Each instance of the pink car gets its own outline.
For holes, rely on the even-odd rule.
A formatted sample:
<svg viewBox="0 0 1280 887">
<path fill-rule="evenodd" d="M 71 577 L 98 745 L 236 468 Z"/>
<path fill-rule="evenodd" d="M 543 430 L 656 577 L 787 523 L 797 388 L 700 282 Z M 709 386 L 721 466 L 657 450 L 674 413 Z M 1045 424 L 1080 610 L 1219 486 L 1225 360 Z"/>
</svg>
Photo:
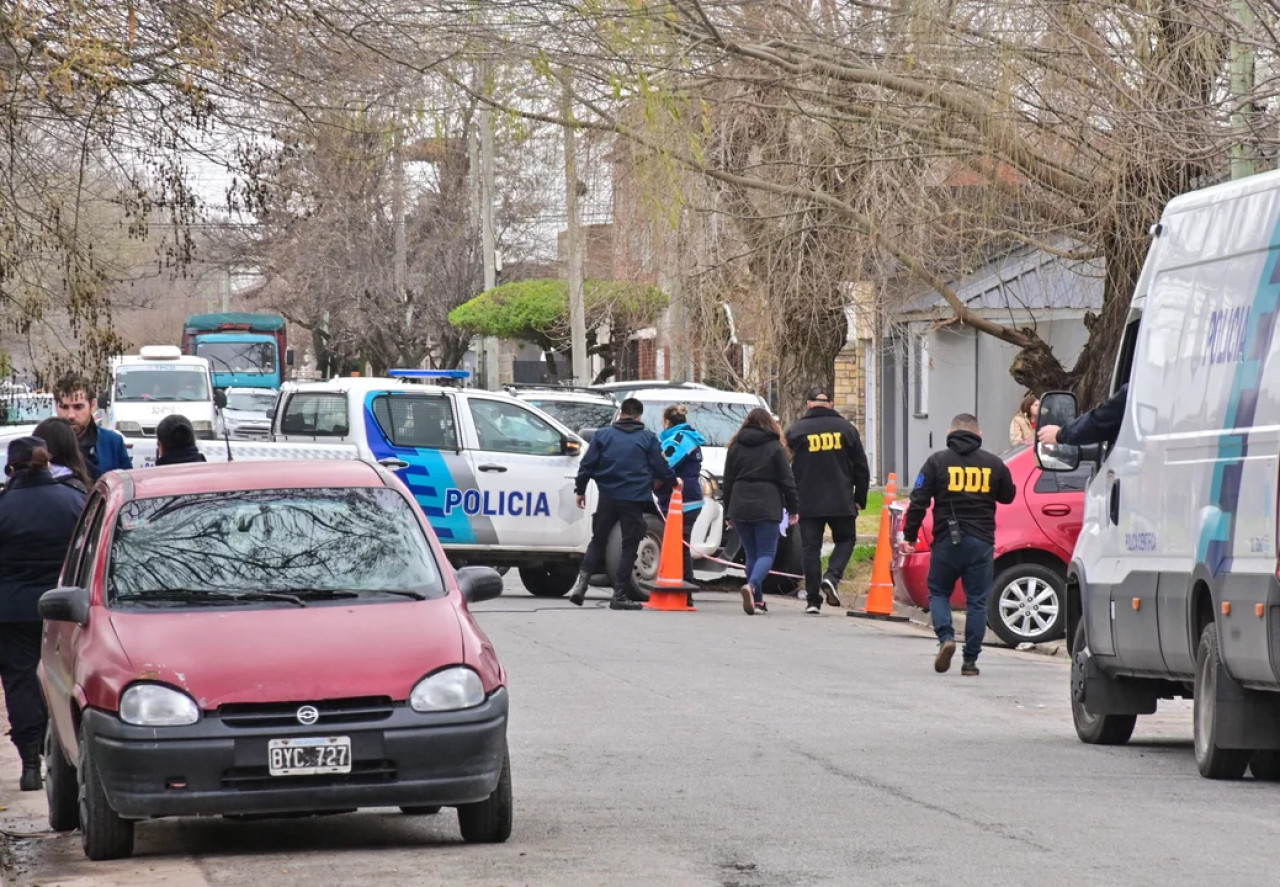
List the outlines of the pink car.
<svg viewBox="0 0 1280 887">
<path fill-rule="evenodd" d="M 989 626 L 1003 640 L 1013 646 L 1026 642 L 1038 643 L 1063 637 L 1066 566 L 1081 528 L 1085 489 L 1091 477 L 1092 463 L 1086 463 L 1074 472 L 1042 472 L 1037 463 L 1033 449 L 1021 446 L 1003 454 L 1018 489 L 1014 502 L 997 507 L 994 583 L 989 605 Z M 891 566 L 897 600 L 928 610 L 929 602 L 927 582 L 932 534 L 932 506 L 925 516 L 915 553 L 903 554 L 897 542 L 909 501 L 905 496 L 891 505 L 894 555 Z M 965 597 L 958 582 L 951 599 L 954 607 L 964 607 Z"/>
</svg>

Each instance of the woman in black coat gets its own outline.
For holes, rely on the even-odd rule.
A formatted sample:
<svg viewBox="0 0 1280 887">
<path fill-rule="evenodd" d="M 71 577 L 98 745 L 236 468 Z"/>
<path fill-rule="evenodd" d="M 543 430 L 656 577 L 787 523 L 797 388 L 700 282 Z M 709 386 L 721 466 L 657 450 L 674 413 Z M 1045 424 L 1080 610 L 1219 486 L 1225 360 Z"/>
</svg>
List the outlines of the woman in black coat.
<svg viewBox="0 0 1280 887">
<path fill-rule="evenodd" d="M 789 525 L 798 521 L 798 495 L 781 429 L 771 414 L 762 407 L 751 411 L 729 444 L 724 474 L 723 501 L 726 515 L 741 540 L 746 558 L 746 582 L 741 589 L 744 610 L 748 615 L 768 611 L 763 596 L 763 582 L 773 564 L 781 532 L 785 506 Z"/>
<path fill-rule="evenodd" d="M 41 756 L 47 716 L 36 673 L 41 651 L 42 625 L 36 606 L 42 593 L 57 586 L 62 564 L 86 499 L 83 492 L 56 481 L 50 472 L 50 455 L 45 441 L 35 436 L 10 441 L 5 472 L 9 480 L 0 498 L 0 676 L 13 740 L 23 761 L 19 788 L 27 792 L 41 789 Z"/>
</svg>

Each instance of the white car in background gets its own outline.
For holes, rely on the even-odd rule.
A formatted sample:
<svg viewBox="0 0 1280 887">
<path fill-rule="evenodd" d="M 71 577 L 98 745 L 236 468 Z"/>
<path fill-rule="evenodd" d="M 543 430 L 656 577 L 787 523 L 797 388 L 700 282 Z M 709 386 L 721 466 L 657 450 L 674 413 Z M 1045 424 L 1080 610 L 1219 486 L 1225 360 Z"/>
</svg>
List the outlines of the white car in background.
<svg viewBox="0 0 1280 887">
<path fill-rule="evenodd" d="M 617 411 L 618 400 L 611 395 L 588 388 L 568 386 L 511 384 L 504 387 L 507 392 L 547 413 L 572 430 L 580 434 L 585 430 L 593 431 L 612 422 Z"/>
<path fill-rule="evenodd" d="M 278 391 L 273 388 L 232 387 L 225 390 L 226 404 L 222 411 L 223 418 L 228 435 L 233 439 L 250 440 L 268 440 L 271 434 L 271 419 L 269 415 L 277 400 Z"/>
</svg>

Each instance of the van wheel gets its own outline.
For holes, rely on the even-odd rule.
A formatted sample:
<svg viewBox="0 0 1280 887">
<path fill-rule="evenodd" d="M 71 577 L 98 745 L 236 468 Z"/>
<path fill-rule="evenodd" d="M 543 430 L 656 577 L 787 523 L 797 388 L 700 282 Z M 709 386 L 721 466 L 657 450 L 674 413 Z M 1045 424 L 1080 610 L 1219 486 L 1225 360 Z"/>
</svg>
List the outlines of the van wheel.
<svg viewBox="0 0 1280 887">
<path fill-rule="evenodd" d="M 773 571 L 803 575 L 801 534 L 798 525 L 788 527 L 787 535 L 779 540 Z M 773 575 L 772 573 L 764 579 L 762 592 L 766 594 L 791 595 L 803 580 Z"/>
<path fill-rule="evenodd" d="M 645 514 L 646 532 L 639 545 L 632 581 L 628 585 L 627 594 L 630 599 L 647 603 L 650 595 L 638 582 L 647 582 L 651 586 L 656 577 L 661 558 L 662 541 L 665 527 L 664 521 L 656 515 Z M 608 539 L 604 560 L 610 587 L 621 557 L 621 532 L 620 527 L 615 526 Z"/>
<path fill-rule="evenodd" d="M 1212 779 L 1241 779 L 1253 753 L 1246 749 L 1226 749 L 1217 745 L 1217 681 L 1227 678 L 1221 671 L 1217 625 L 1211 621 L 1203 630 L 1197 652 L 1193 705 L 1194 747 L 1195 758 L 1201 776 Z"/>
<path fill-rule="evenodd" d="M 1015 647 L 1022 643 L 1041 643 L 1063 637 L 1065 609 L 1062 605 L 1065 591 L 1065 577 L 1058 571 L 1038 563 L 1020 563 L 1002 570 L 995 578 L 989 603 L 989 625 L 1004 642 Z"/>
<path fill-rule="evenodd" d="M 46 772 L 45 787 L 50 828 L 55 831 L 71 831 L 79 826 L 79 808 L 77 775 L 76 770 L 67 760 L 56 737 L 51 719 L 46 729 L 44 756 Z"/>
<path fill-rule="evenodd" d="M 83 850 L 88 859 L 95 861 L 126 858 L 132 855 L 134 839 L 134 822 L 119 817 L 110 806 L 93 763 L 89 741 L 82 738 L 78 771 L 79 779 L 79 815 Z"/>
<path fill-rule="evenodd" d="M 518 572 L 522 583 L 527 591 L 534 596 L 551 598 L 564 596 L 573 586 L 577 577 L 577 568 L 561 566 L 549 569 L 540 567 L 521 567 Z"/>
<path fill-rule="evenodd" d="M 504 843 L 509 837 L 512 829 L 513 815 L 513 801 L 509 759 L 509 755 L 504 755 L 501 773 L 497 786 L 490 797 L 480 802 L 460 805 L 456 808 L 462 838 L 469 843 Z"/>
<path fill-rule="evenodd" d="M 1128 742 L 1136 726 L 1137 715 L 1116 715 L 1094 714 L 1086 710 L 1083 699 L 1083 679 L 1086 664 L 1090 655 L 1087 650 L 1083 619 L 1076 627 L 1074 637 L 1071 676 L 1071 708 L 1074 725 L 1079 739 L 1086 744 L 1111 745 L 1122 745 Z"/>
</svg>

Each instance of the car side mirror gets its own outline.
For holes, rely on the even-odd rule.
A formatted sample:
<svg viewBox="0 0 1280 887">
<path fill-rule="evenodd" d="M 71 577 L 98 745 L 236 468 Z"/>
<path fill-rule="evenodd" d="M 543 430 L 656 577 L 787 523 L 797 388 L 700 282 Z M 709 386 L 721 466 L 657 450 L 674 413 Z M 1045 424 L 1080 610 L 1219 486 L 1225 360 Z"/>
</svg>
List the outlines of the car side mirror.
<svg viewBox="0 0 1280 887">
<path fill-rule="evenodd" d="M 45 592 L 38 601 L 38 614 L 42 620 L 50 621 L 71 622 L 83 626 L 89 622 L 90 598 L 88 590 L 80 587 L 60 587 Z"/>
<path fill-rule="evenodd" d="M 562 453 L 569 455 L 579 455 L 582 451 L 582 442 L 578 440 L 567 438 L 562 439 Z"/>
<path fill-rule="evenodd" d="M 495 570 L 489 567 L 481 566 L 468 566 L 459 568 L 456 572 L 458 585 L 465 599 L 470 603 L 476 603 L 481 602 L 499 597 L 503 591 L 503 580 L 501 575 Z"/>
<path fill-rule="evenodd" d="M 274 422 L 277 414 L 276 408 L 274 405 L 267 410 L 266 415 L 268 419 Z"/>
<path fill-rule="evenodd" d="M 111 399 L 111 393 L 109 389 L 106 389 L 99 392 L 96 398 L 98 405 L 102 407 L 106 407 L 110 405 Z"/>
<path fill-rule="evenodd" d="M 585 441 L 589 443 L 593 438 L 598 429 L 590 428 L 583 428 L 578 431 L 579 436 Z"/>
<path fill-rule="evenodd" d="M 225 391 L 221 389 L 215 389 L 214 394 L 214 401 L 216 406 L 220 409 L 225 409 L 227 404 L 227 397 Z"/>
<path fill-rule="evenodd" d="M 1077 400 L 1073 393 L 1064 391 L 1055 391 L 1044 394 L 1040 399 L 1040 404 L 1036 419 L 1037 436 L 1040 429 L 1049 426 L 1066 427 L 1075 422 L 1078 414 Z M 1036 458 L 1042 470 L 1062 472 L 1075 470 L 1080 464 L 1081 455 L 1079 446 L 1064 444 L 1045 444 L 1036 442 Z"/>
</svg>

